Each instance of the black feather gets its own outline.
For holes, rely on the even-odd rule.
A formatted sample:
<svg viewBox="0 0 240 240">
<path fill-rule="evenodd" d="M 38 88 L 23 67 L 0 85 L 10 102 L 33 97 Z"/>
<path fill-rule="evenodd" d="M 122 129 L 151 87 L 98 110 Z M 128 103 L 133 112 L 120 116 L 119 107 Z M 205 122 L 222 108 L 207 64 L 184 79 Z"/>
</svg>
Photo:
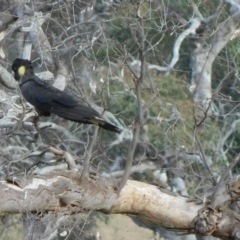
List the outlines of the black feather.
<svg viewBox="0 0 240 240">
<path fill-rule="evenodd" d="M 102 119 L 99 113 L 88 105 L 83 99 L 73 97 L 73 96 L 66 92 L 60 90 L 49 84 L 45 82 L 35 75 L 32 66 L 31 61 L 22 59 L 15 59 L 12 65 L 12 69 L 14 72 L 14 76 L 17 81 L 21 80 L 20 87 L 23 97 L 30 103 L 34 106 L 40 115 L 45 116 L 50 116 L 52 113 L 66 119 L 77 122 L 81 123 L 98 125 L 100 127 L 113 132 L 120 133 L 121 131 L 118 127 Z M 19 73 L 19 68 L 24 67 L 25 74 Z"/>
</svg>

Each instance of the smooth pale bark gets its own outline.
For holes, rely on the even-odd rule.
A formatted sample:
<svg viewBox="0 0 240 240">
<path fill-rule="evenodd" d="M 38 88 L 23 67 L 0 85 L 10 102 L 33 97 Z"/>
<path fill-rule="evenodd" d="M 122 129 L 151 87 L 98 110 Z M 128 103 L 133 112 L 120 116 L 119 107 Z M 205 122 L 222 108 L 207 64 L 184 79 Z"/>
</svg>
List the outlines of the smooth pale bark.
<svg viewBox="0 0 240 240">
<path fill-rule="evenodd" d="M 169 193 L 160 189 L 159 187 L 141 182 L 133 181 L 129 180 L 121 192 L 119 197 L 116 201 L 113 206 L 110 210 L 110 213 L 124 213 L 128 214 L 135 215 L 151 223 L 157 224 L 167 228 L 171 228 L 181 230 L 185 230 L 189 229 L 190 224 L 196 216 L 198 210 L 203 206 L 194 204 L 186 201 L 189 199 L 176 195 L 172 195 Z"/>
<path fill-rule="evenodd" d="M 227 3 L 231 4 L 230 11 L 230 16 L 224 21 L 220 23 L 216 26 L 216 31 L 213 33 L 209 44 L 206 44 L 204 37 L 198 37 L 198 34 L 194 35 L 190 42 L 192 46 L 190 56 L 190 63 L 191 73 L 190 82 L 191 80 L 190 92 L 192 93 L 194 101 L 196 105 L 199 109 L 195 109 L 197 115 L 202 118 L 204 114 L 208 109 L 210 113 L 214 111 L 214 109 L 209 108 L 212 100 L 212 65 L 219 53 L 224 48 L 234 35 L 236 31 L 239 27 L 240 21 L 240 16 L 239 12 L 240 6 L 239 1 L 235 0 L 226 0 Z M 208 24 L 207 18 L 204 23 Z"/>
</svg>

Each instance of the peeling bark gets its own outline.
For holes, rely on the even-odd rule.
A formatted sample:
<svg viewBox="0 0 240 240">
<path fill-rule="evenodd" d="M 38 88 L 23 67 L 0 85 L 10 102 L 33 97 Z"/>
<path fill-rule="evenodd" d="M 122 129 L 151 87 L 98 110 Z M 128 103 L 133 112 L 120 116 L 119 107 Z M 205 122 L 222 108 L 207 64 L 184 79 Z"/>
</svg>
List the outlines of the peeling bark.
<svg viewBox="0 0 240 240">
<path fill-rule="evenodd" d="M 39 175 L 19 178 L 0 182 L 1 195 L 0 200 L 0 214 L 19 213 L 56 213 L 72 214 L 86 210 L 95 210 L 104 212 L 110 214 L 128 214 L 138 216 L 141 220 L 167 228 L 192 233 L 198 233 L 228 239 L 237 239 L 240 232 L 240 218 L 234 211 L 229 208 L 230 203 L 239 199 L 240 195 L 239 187 L 240 181 L 238 178 L 232 180 L 224 184 L 216 196 L 214 206 L 206 204 L 213 190 L 209 191 L 205 196 L 206 202 L 205 204 L 198 204 L 188 201 L 188 199 L 177 195 L 173 195 L 169 192 L 156 186 L 140 182 L 129 180 L 120 193 L 117 194 L 116 184 L 113 180 L 94 176 L 84 179 L 80 181 L 79 173 L 72 171 L 60 171 L 44 176 Z"/>
</svg>

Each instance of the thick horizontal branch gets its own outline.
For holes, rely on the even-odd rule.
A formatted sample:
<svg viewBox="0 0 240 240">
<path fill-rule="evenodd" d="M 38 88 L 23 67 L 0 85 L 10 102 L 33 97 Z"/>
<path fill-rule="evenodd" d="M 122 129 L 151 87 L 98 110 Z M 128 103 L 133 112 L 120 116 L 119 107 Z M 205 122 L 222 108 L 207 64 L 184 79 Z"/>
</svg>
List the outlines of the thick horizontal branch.
<svg viewBox="0 0 240 240">
<path fill-rule="evenodd" d="M 101 210 L 99 209 L 109 210 L 117 198 L 117 194 L 115 192 L 113 183 L 106 178 L 104 179 L 99 179 L 94 177 L 90 177 L 81 181 L 79 173 L 72 171 L 57 171 L 56 173 L 52 172 L 44 176 L 38 175 L 30 177 L 24 177 L 9 179 L 6 181 L 0 181 L 1 196 L 0 203 L 0 213 L 15 213 L 22 212 L 20 213 L 35 212 L 45 212 L 54 211 L 55 213 L 60 212 L 65 212 L 69 214 L 82 211 L 82 209 L 90 209 Z"/>
<path fill-rule="evenodd" d="M 138 216 L 144 221 L 170 229 L 190 232 L 195 232 L 218 237 L 224 237 L 227 239 L 232 236 L 240 233 L 239 226 L 239 220 L 231 210 L 226 207 L 231 201 L 238 201 L 240 194 L 238 187 L 240 182 L 237 178 L 225 184 L 217 194 L 218 202 L 215 206 L 218 205 L 217 209 L 213 209 L 203 204 L 197 204 L 194 202 L 189 202 L 187 198 L 172 194 L 156 186 L 140 182 L 129 180 L 119 194 L 116 193 L 117 182 L 113 179 L 94 176 L 93 175 L 80 181 L 80 173 L 72 171 L 57 171 L 44 176 L 39 175 L 19 178 L 0 182 L 0 190 L 1 194 L 0 201 L 0 214 L 9 213 L 26 213 L 30 212 L 35 213 L 46 213 L 50 212 L 70 214 L 79 212 L 83 210 L 95 210 L 104 212 L 110 214 L 129 214 Z M 220 207 L 224 205 L 224 209 Z"/>
<path fill-rule="evenodd" d="M 142 182 L 132 181 L 129 180 L 121 192 L 119 197 L 110 210 L 109 213 L 116 213 L 136 215 L 144 221 L 146 221 L 149 223 L 156 224 L 169 229 L 182 230 L 190 230 L 189 227 L 191 223 L 196 216 L 198 211 L 202 206 L 194 203 L 187 202 L 187 198 L 176 195 L 171 194 L 171 193 L 159 188 L 158 186 L 150 185 Z"/>
</svg>

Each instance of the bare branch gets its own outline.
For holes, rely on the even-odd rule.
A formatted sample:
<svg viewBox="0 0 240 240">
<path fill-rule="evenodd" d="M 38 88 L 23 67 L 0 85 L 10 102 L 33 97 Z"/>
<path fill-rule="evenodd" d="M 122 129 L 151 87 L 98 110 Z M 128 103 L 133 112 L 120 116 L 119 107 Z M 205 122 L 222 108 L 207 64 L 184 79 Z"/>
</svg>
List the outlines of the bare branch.
<svg viewBox="0 0 240 240">
<path fill-rule="evenodd" d="M 67 79 L 69 74 L 67 68 L 63 63 L 58 60 L 59 61 L 56 61 L 58 66 L 57 67 L 57 72 L 55 80 L 53 86 L 61 90 L 64 90 L 66 88 L 67 84 Z"/>
<path fill-rule="evenodd" d="M 226 133 L 220 138 L 216 148 L 216 154 L 220 153 L 220 152 L 223 148 L 226 143 L 226 142 L 228 139 L 233 133 L 236 129 L 240 122 L 240 119 L 236 120 L 231 124 L 231 125 Z"/>
<path fill-rule="evenodd" d="M 214 201 L 215 203 L 216 197 L 216 196 L 218 193 L 218 191 L 224 183 L 224 182 L 229 174 L 230 172 L 237 163 L 239 162 L 240 158 L 240 154 L 238 154 L 236 158 L 234 160 L 225 170 L 217 184 L 215 188 L 211 197 L 210 198 L 210 203 L 213 208 L 215 208 L 216 207 Z"/>
<path fill-rule="evenodd" d="M 179 51 L 182 43 L 184 39 L 191 34 L 195 34 L 196 33 L 196 29 L 201 25 L 201 21 L 197 18 L 195 18 L 191 20 L 191 23 L 189 27 L 181 33 L 177 39 L 174 44 L 173 51 L 173 56 L 168 66 L 167 67 L 163 67 L 155 65 L 148 65 L 148 68 L 151 69 L 155 69 L 159 71 L 168 71 L 172 70 L 179 59 Z"/>
<path fill-rule="evenodd" d="M 195 134 L 195 138 L 198 145 L 199 149 L 200 150 L 202 159 L 205 166 L 210 175 L 212 181 L 215 186 L 216 184 L 217 183 L 212 171 L 209 166 L 206 158 L 204 150 L 197 134 Z"/>
<path fill-rule="evenodd" d="M 154 170 L 156 169 L 156 165 L 151 163 L 141 163 L 141 164 L 134 166 L 131 167 L 131 174 L 133 173 L 140 172 L 140 173 L 145 171 L 148 170 Z M 105 173 L 107 172 L 102 173 L 101 176 L 106 177 L 115 177 L 115 178 L 123 176 L 124 172 L 124 170 L 120 170 L 118 171 L 114 171 L 110 173 Z"/>
<path fill-rule="evenodd" d="M 144 76 L 145 66 L 145 59 L 144 55 L 145 47 L 145 37 L 143 23 L 142 19 L 140 15 L 138 15 L 139 24 L 138 22 L 139 30 L 139 34 L 140 34 L 138 46 L 139 46 L 139 58 L 141 62 L 141 65 L 140 74 L 138 78 L 135 73 L 135 84 L 137 99 L 137 106 L 138 106 L 136 119 L 134 123 L 134 127 L 133 138 L 130 145 L 128 152 L 127 161 L 125 168 L 125 171 L 120 181 L 118 189 L 118 193 L 120 192 L 126 183 L 130 175 L 133 159 L 135 150 L 139 136 L 141 124 L 142 124 L 143 118 L 142 100 L 141 93 L 142 84 Z M 139 8 L 138 11 L 139 13 Z"/>
<path fill-rule="evenodd" d="M 1 83 L 6 87 L 11 89 L 15 89 L 17 86 L 17 84 L 12 75 L 0 64 L 0 83 Z"/>
<path fill-rule="evenodd" d="M 29 60 L 31 59 L 32 43 L 31 44 L 29 34 L 25 40 L 23 47 L 22 54 L 22 58 L 25 59 L 29 59 Z"/>
<path fill-rule="evenodd" d="M 92 151 L 94 146 L 97 139 L 98 132 L 99 128 L 98 126 L 95 126 L 94 133 L 92 138 L 85 152 L 85 157 L 86 155 L 85 159 L 83 171 L 82 170 L 80 181 L 83 181 L 84 177 L 85 179 L 89 171 L 90 166 L 90 162 L 92 154 Z"/>
<path fill-rule="evenodd" d="M 239 220 L 235 215 L 234 211 L 228 208 L 227 212 L 222 208 L 218 208 L 218 211 L 212 211 L 208 210 L 208 213 L 198 218 L 198 214 L 204 211 L 203 204 L 198 205 L 181 196 L 173 195 L 169 192 L 156 186 L 151 185 L 135 181 L 128 180 L 126 184 L 118 196 L 115 191 L 115 185 L 111 180 L 92 176 L 85 180 L 79 182 L 79 174 L 71 171 L 62 171 L 43 176 L 39 176 L 29 177 L 24 179 L 14 178 L 14 181 L 9 180 L 0 182 L 1 197 L 0 198 L 0 213 L 9 212 L 7 213 L 42 212 L 46 211 L 55 213 L 60 212 L 67 214 L 77 213 L 83 209 L 90 210 L 96 210 L 111 214 L 121 213 L 135 215 L 144 220 L 151 221 L 152 224 L 156 224 L 169 229 L 173 229 L 181 231 L 194 231 L 218 237 L 228 237 L 232 236 L 238 232 L 235 226 L 239 224 Z M 240 183 L 238 178 L 222 185 L 218 198 L 218 206 L 227 206 L 232 200 L 236 200 L 240 198 L 238 188 Z M 206 225 L 204 221 L 211 221 L 211 225 Z M 212 193 L 208 192 L 206 198 Z M 208 226 L 205 228 L 200 228 L 200 226 Z M 231 223 L 227 220 L 231 218 Z M 227 223 L 231 224 L 231 228 Z"/>
<path fill-rule="evenodd" d="M 189 0 L 193 8 L 195 14 L 197 15 L 200 20 L 203 20 L 204 18 L 200 11 L 199 10 L 199 9 L 193 0 Z"/>
</svg>

